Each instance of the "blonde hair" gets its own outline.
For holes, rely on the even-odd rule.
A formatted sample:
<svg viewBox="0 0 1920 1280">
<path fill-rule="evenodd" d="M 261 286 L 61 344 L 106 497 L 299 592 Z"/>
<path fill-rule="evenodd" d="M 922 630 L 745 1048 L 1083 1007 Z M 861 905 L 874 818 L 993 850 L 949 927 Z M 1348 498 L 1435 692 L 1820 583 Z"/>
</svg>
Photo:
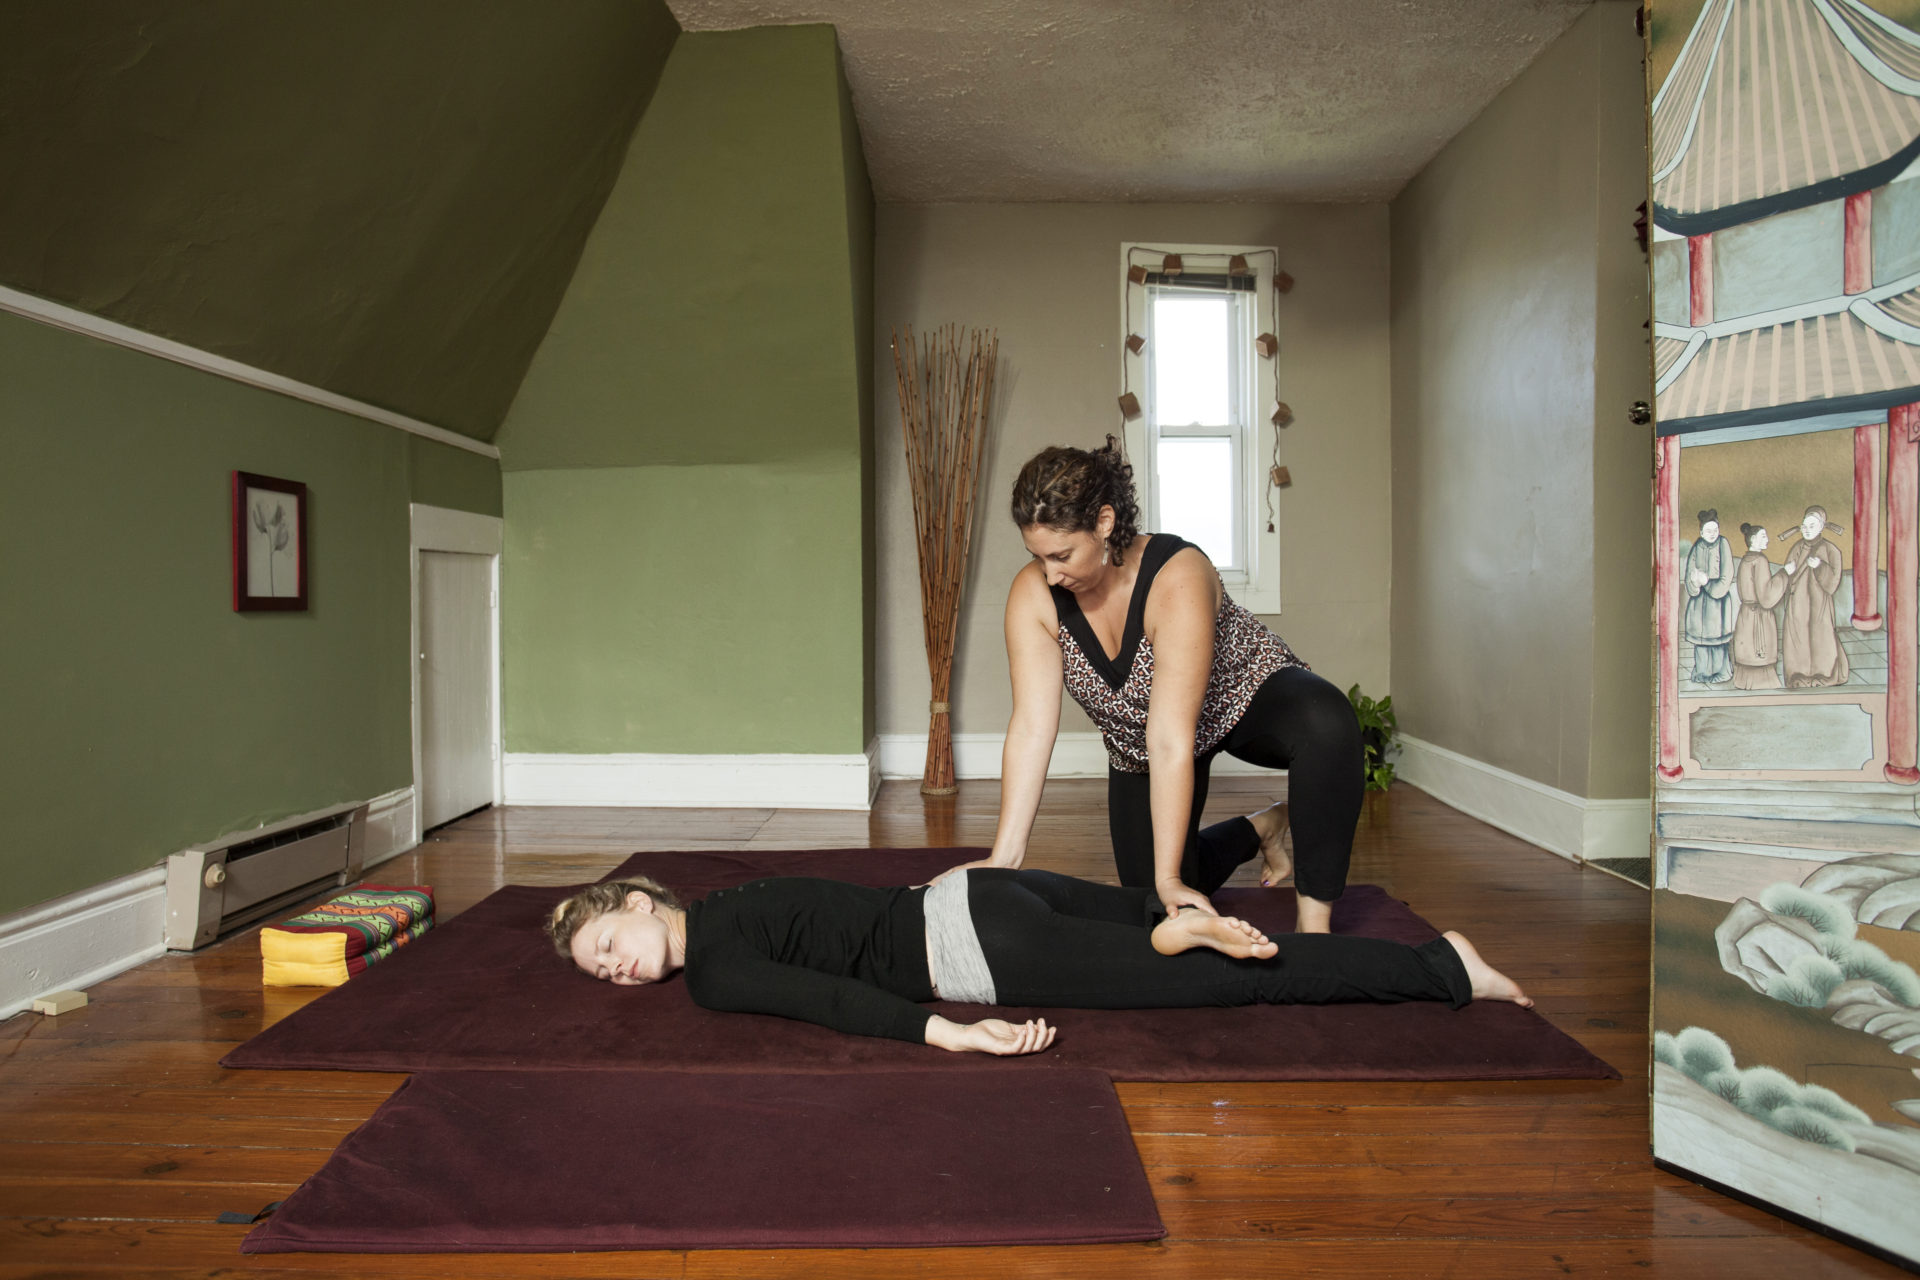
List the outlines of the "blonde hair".
<svg viewBox="0 0 1920 1280">
<path fill-rule="evenodd" d="M 593 884 L 564 899 L 548 915 L 543 929 L 552 940 L 559 955 L 572 959 L 571 944 L 577 932 L 599 916 L 626 909 L 626 898 L 635 891 L 647 894 L 658 905 L 677 909 L 682 905 L 674 893 L 646 876 L 632 876 L 624 879 Z"/>
</svg>

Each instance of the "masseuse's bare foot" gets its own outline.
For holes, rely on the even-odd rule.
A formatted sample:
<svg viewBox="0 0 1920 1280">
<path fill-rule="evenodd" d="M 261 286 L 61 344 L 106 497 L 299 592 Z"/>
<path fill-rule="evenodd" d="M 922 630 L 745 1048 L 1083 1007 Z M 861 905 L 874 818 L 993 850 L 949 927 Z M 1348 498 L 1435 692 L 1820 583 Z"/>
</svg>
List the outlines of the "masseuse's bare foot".
<svg viewBox="0 0 1920 1280">
<path fill-rule="evenodd" d="M 1291 882 L 1293 874 L 1293 860 L 1291 851 L 1287 804 L 1283 800 L 1247 818 L 1260 837 L 1262 863 L 1261 884 L 1265 887 L 1278 887 Z"/>
<path fill-rule="evenodd" d="M 1210 948 L 1235 958 L 1270 958 L 1279 949 L 1266 935 L 1246 921 L 1233 917 L 1211 915 L 1199 910 L 1182 910 L 1162 921 L 1150 935 L 1154 948 L 1163 955 L 1175 955 L 1196 948 Z"/>
<path fill-rule="evenodd" d="M 1508 1001 L 1530 1009 L 1534 1004 L 1533 999 L 1527 996 L 1518 984 L 1486 963 L 1474 947 L 1462 934 L 1448 930 L 1443 935 L 1460 956 L 1470 979 L 1473 998 Z"/>
</svg>

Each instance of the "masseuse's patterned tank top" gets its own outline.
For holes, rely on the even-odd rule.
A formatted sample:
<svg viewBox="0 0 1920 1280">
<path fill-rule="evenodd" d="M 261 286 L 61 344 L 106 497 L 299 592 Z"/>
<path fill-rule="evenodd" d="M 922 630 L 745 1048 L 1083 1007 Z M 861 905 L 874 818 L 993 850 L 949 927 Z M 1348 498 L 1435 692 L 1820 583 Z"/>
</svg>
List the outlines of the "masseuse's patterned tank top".
<svg viewBox="0 0 1920 1280">
<path fill-rule="evenodd" d="M 1141 774 L 1149 771 L 1145 732 L 1154 665 L 1151 642 L 1144 636 L 1144 612 L 1153 579 L 1170 557 L 1190 544 L 1171 534 L 1150 535 L 1133 589 L 1118 658 L 1107 658 L 1071 591 L 1059 586 L 1050 587 L 1057 613 L 1066 689 L 1100 729 L 1113 770 Z M 1196 759 L 1216 747 L 1239 720 L 1262 683 L 1278 669 L 1306 666 L 1279 637 L 1223 592 L 1215 633 L 1213 662 L 1196 730 Z"/>
</svg>

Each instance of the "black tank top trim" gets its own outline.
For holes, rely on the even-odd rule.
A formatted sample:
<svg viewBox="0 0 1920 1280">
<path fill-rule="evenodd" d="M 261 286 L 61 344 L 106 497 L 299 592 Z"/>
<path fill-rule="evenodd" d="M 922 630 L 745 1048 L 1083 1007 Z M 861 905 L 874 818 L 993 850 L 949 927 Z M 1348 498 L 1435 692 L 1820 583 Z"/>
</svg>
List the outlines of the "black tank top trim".
<svg viewBox="0 0 1920 1280">
<path fill-rule="evenodd" d="M 1077 643 L 1093 668 L 1110 687 L 1117 691 L 1124 686 L 1133 667 L 1144 629 L 1144 613 L 1153 580 L 1164 564 L 1182 549 L 1197 546 L 1170 534 L 1151 534 L 1141 556 L 1141 562 L 1131 595 L 1119 655 L 1110 658 L 1093 631 L 1073 592 L 1059 585 L 1050 585 L 1058 619 Z"/>
</svg>

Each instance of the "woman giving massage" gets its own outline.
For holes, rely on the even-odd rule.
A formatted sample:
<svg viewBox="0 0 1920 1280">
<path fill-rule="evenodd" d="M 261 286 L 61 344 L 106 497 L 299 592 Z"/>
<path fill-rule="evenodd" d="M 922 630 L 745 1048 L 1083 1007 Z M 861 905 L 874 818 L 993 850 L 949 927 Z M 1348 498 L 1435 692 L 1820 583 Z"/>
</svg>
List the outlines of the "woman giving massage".
<svg viewBox="0 0 1920 1280">
<path fill-rule="evenodd" d="M 1106 886 L 1045 871 L 969 868 L 948 873 L 931 886 L 878 889 L 823 879 L 773 878 L 715 892 L 683 908 L 667 889 L 641 877 L 592 885 L 559 904 L 546 923 L 557 949 L 588 975 L 622 985 L 652 983 L 683 969 L 690 998 L 707 1009 L 781 1015 L 852 1033 L 998 1055 L 1028 1054 L 1048 1048 L 1056 1033 L 1044 1020 L 955 1022 L 917 1007 L 930 1000 L 1007 1005 L 1107 1009 L 1417 1000 L 1448 1001 L 1455 1009 L 1476 998 L 1533 1004 L 1515 983 L 1486 964 L 1466 939 L 1453 932 L 1418 946 L 1347 935 L 1295 934 L 1272 940 L 1246 922 L 1188 907 L 1168 915 L 1152 889 Z"/>
<path fill-rule="evenodd" d="M 1242 864 L 1260 855 L 1265 885 L 1297 877 L 1297 931 L 1327 933 L 1332 904 L 1343 892 L 1364 786 L 1360 726 L 1344 693 L 1314 673 L 1248 610 L 1230 599 L 1205 551 L 1173 535 L 1141 533 L 1131 469 L 1112 436 L 1101 450 L 1050 447 L 1028 460 L 1014 483 L 1010 512 L 1031 559 L 1012 580 L 1004 627 L 1014 703 L 1003 750 L 1001 808 L 992 852 L 979 866 L 1018 868 L 1024 859 L 1059 728 L 1063 687 L 1099 727 L 1109 755 L 1109 821 L 1118 878 L 1124 886 L 1151 886 L 1168 912 L 1187 905 L 1211 913 L 1208 897 Z M 1287 803 L 1201 829 L 1210 764 L 1222 752 L 1263 767 L 1289 770 Z M 1297 867 L 1283 844 L 1289 829 L 1296 843 Z"/>
</svg>

